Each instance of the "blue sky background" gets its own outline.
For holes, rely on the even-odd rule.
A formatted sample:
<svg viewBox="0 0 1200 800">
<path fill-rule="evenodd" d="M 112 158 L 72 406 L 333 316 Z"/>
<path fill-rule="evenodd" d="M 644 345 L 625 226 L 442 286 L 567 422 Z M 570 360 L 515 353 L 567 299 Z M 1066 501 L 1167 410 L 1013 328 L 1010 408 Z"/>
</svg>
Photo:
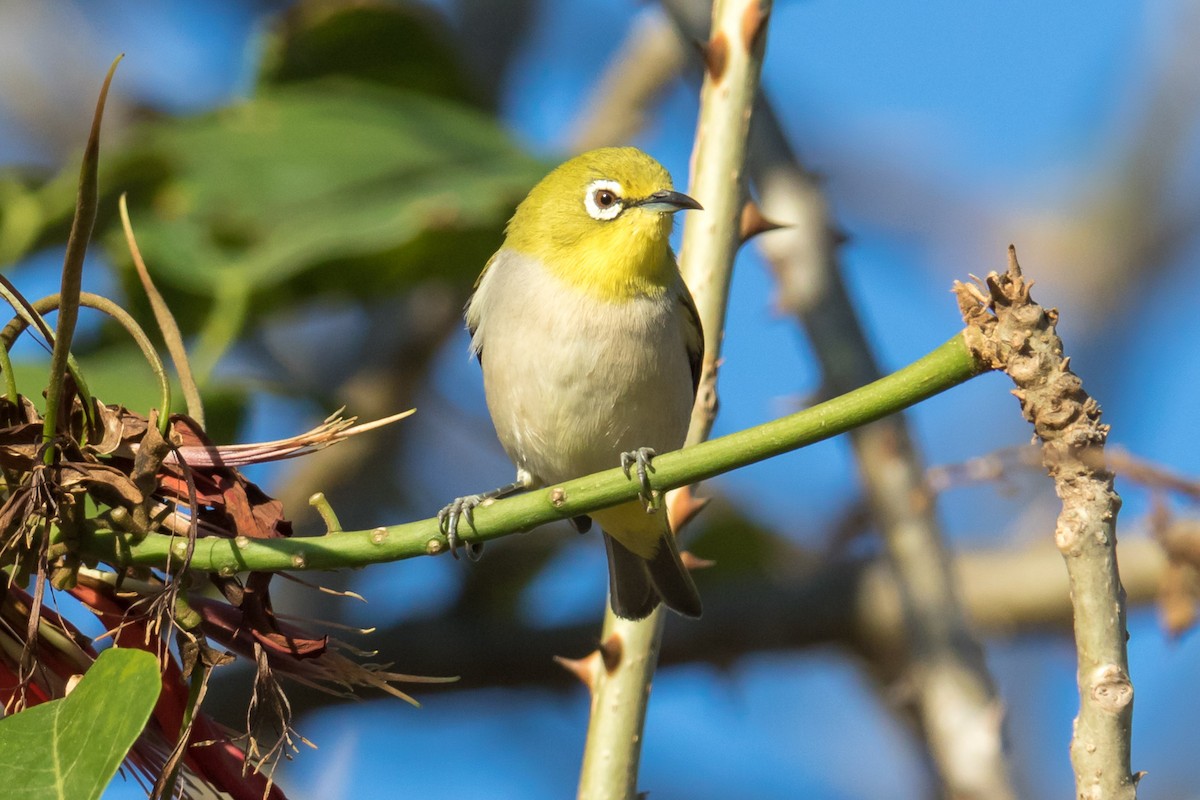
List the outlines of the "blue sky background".
<svg viewBox="0 0 1200 800">
<path fill-rule="evenodd" d="M 889 4 L 810 0 L 776 4 L 763 83 L 801 155 L 824 176 L 836 218 L 852 237 L 843 254 L 849 283 L 886 369 L 900 367 L 941 343 L 960 327 L 950 281 L 1003 267 L 1007 242 L 1016 242 L 1040 302 L 1062 309 L 1061 331 L 1085 384 L 1102 402 L 1115 442 L 1186 474 L 1200 473 L 1195 397 L 1200 385 L 1200 360 L 1195 357 L 1198 235 L 1164 269 L 1146 277 L 1114 307 L 1093 304 L 1072 289 L 1087 267 L 1043 233 L 1065 227 L 1104 183 L 1145 117 L 1149 93 L 1180 30 L 1198 30 L 1183 2 L 1088 4 L 910 2 Z M 654 682 L 640 784 L 657 800 L 692 798 L 922 798 L 930 794 L 919 752 L 855 666 L 833 651 L 753 655 L 723 670 L 694 665 L 664 669 Z M 573 795 L 588 700 L 582 691 L 484 690 L 437 694 L 419 711 L 382 699 L 335 707 L 299 721 L 301 731 L 320 746 L 284 769 L 282 782 L 293 798 L 559 798 Z M 261 20 L 238 2 L 83 2 L 0 6 L 0 72 L 31 75 L 35 92 L 82 85 L 83 107 L 59 111 L 82 139 L 97 78 L 117 51 L 128 53 L 115 85 L 127 96 L 174 113 L 200 110 L 235 99 L 250 86 Z M 641 2 L 545 1 L 503 87 L 503 118 L 520 141 L 546 158 L 561 154 L 581 104 Z M 771 277 L 750 247 L 739 260 L 731 300 L 717 435 L 790 412 L 819 389 L 819 376 L 796 325 L 773 312 Z M 1043 634 L 987 643 L 988 658 L 1008 709 L 1009 743 L 1023 796 L 1068 796 L 1073 783 L 1066 750 L 1077 701 L 1072 643 L 1065 637 Z M 1142 798 L 1195 796 L 1200 647 L 1192 635 L 1168 642 L 1149 610 L 1131 615 L 1130 661 L 1136 687 L 1134 768 L 1149 770 Z M 857 493 L 846 443 L 833 440 L 713 481 L 759 518 L 816 547 Z M 1003 379 L 992 375 L 915 408 L 911 419 L 929 463 L 956 461 L 1028 441 L 1029 433 Z M 1052 507 L 1041 492 L 1007 498 L 990 486 L 953 491 L 941 501 L 942 518 L 957 547 L 1019 545 L 1051 536 Z M 363 619 L 411 614 L 429 607 L 458 565 L 441 560 L 366 571 L 362 590 L 373 603 Z M 553 597 L 557 618 L 594 617 L 605 584 L 599 547 L 568 547 L 531 593 L 530 604 Z M 684 185 L 695 120 L 695 91 L 680 83 L 637 143 L 660 159 Z M 481 384 L 462 335 L 446 346 L 427 406 L 453 400 L 487 431 Z M 429 513 L 453 495 L 507 482 L 511 468 L 491 442 L 479 467 L 450 479 L 428 477 Z M 52 162 L 58 152 L 22 128 L 0 91 L 0 162 Z M 299 429 L 325 413 L 264 396 L 246 439 Z M 1200 186 L 1200 128 L 1191 131 L 1172 179 L 1167 204 L 1194 205 Z M 1147 507 L 1145 493 L 1126 491 L 1122 536 L 1134 536 Z M 57 15 L 63 34 L 39 39 L 18 33 L 37 14 Z M 56 254 L 21 272 L 26 286 L 55 285 Z M 140 796 L 118 785 L 109 798 Z M 88 278 L 105 286 L 102 264 Z"/>
</svg>

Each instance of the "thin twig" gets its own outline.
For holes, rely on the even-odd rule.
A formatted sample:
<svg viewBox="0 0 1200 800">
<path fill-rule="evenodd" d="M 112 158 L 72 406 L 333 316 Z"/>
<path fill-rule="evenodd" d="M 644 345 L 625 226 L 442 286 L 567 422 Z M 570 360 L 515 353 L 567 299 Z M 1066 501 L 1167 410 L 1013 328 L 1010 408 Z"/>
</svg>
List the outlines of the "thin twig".
<svg viewBox="0 0 1200 800">
<path fill-rule="evenodd" d="M 1136 483 L 1150 489 L 1160 489 L 1185 495 L 1194 501 L 1200 501 L 1200 479 L 1178 473 L 1152 461 L 1137 456 L 1122 448 L 1114 447 L 1107 449 L 1105 455 L 1108 467 L 1122 479 Z"/>
<path fill-rule="evenodd" d="M 1002 449 L 958 463 L 940 465 L 927 469 L 926 478 L 934 490 L 939 492 L 971 483 L 990 482 L 1008 478 L 1015 469 L 1041 469 L 1041 455 L 1037 446 L 1021 446 Z M 1150 490 L 1159 490 L 1183 495 L 1194 501 L 1200 500 L 1200 479 L 1177 472 L 1161 464 L 1134 454 L 1119 446 L 1107 446 L 1103 454 L 1107 467 L 1121 479 Z"/>
</svg>

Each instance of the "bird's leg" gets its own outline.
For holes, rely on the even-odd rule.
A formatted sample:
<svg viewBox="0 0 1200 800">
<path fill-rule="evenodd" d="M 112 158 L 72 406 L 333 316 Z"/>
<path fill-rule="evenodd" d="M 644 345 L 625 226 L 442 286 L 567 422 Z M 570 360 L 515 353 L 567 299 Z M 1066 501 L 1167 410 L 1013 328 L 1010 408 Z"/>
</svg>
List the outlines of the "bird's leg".
<svg viewBox="0 0 1200 800">
<path fill-rule="evenodd" d="M 657 453 L 654 449 L 647 447 L 642 447 L 633 451 L 621 453 L 620 464 L 626 478 L 632 478 L 631 470 L 636 468 L 636 475 L 641 488 L 639 496 L 648 511 L 652 510 L 654 505 L 653 490 L 650 484 L 648 473 L 654 471 L 652 460 Z"/>
<path fill-rule="evenodd" d="M 520 479 L 512 483 L 487 492 L 459 497 L 442 508 L 437 514 L 440 529 L 445 536 L 452 556 L 458 560 L 458 548 L 461 543 L 469 560 L 476 561 L 482 556 L 483 542 L 461 542 L 457 532 L 460 519 L 465 519 L 468 525 L 474 530 L 473 512 L 475 508 L 486 501 L 506 497 L 529 488 L 528 481 Z"/>
</svg>

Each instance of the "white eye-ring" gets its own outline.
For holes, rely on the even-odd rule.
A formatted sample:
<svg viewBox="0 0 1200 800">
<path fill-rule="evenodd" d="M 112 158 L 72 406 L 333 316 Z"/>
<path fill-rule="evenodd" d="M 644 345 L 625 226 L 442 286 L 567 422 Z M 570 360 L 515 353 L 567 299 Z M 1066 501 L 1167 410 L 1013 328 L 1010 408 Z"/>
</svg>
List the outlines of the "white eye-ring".
<svg viewBox="0 0 1200 800">
<path fill-rule="evenodd" d="M 587 186 L 584 201 L 587 212 L 594 219 L 602 221 L 612 220 L 623 211 L 622 187 L 615 181 L 602 179 L 593 181 Z"/>
</svg>

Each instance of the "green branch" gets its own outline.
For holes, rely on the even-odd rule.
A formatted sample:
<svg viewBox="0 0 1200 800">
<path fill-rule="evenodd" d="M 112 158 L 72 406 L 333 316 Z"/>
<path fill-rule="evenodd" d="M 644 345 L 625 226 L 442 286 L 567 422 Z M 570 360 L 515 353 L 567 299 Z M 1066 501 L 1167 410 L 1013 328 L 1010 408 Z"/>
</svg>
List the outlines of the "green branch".
<svg viewBox="0 0 1200 800">
<path fill-rule="evenodd" d="M 660 492 L 687 485 L 818 442 L 896 412 L 957 385 L 986 370 L 969 351 L 961 335 L 957 335 L 937 349 L 907 367 L 866 386 L 789 416 L 655 458 L 651 485 Z M 434 518 L 370 530 L 334 532 L 321 536 L 266 540 L 262 539 L 205 537 L 197 541 L 189 564 L 192 569 L 230 574 L 246 570 L 275 571 L 348 568 L 446 552 L 447 543 Z M 616 468 L 476 508 L 473 530 L 459 530 L 462 540 L 480 542 L 527 530 L 555 520 L 573 517 L 634 499 L 640 487 Z M 165 567 L 169 557 L 178 567 L 187 548 L 185 539 L 162 534 L 137 535 L 102 529 L 85 536 L 81 544 L 82 554 L 114 564 Z"/>
</svg>

